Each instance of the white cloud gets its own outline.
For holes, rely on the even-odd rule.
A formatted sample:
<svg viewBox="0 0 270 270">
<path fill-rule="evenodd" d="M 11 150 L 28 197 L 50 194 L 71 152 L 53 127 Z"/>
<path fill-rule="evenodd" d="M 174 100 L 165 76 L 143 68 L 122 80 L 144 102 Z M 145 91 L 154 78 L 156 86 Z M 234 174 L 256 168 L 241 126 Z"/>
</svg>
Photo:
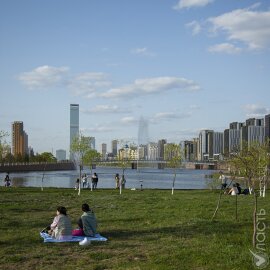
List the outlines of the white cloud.
<svg viewBox="0 0 270 270">
<path fill-rule="evenodd" d="M 31 71 L 27 72 L 25 72 L 19 75 L 18 80 L 28 88 L 31 89 L 36 89 L 53 87 L 63 83 L 69 69 L 68 67 L 54 67 L 45 65 L 43 66 L 37 67 L 37 68 Z"/>
<path fill-rule="evenodd" d="M 198 7 L 202 7 L 205 6 L 214 1 L 215 0 L 179 0 L 179 1 L 173 8 L 173 9 L 178 10 L 186 8 Z"/>
<path fill-rule="evenodd" d="M 125 117 L 120 120 L 122 122 L 120 123 L 127 124 L 131 124 L 138 123 L 138 119 L 135 118 L 130 116 L 131 117 Z"/>
<path fill-rule="evenodd" d="M 227 40 L 232 40 L 236 41 L 241 42 L 247 46 L 250 50 L 256 49 L 260 49 L 269 48 L 270 44 L 270 11 L 255 11 L 254 9 L 258 7 L 258 5 L 254 5 L 245 9 L 238 9 L 221 15 L 216 17 L 209 18 L 208 20 L 212 25 L 212 31 L 215 33 L 225 33 Z"/>
<path fill-rule="evenodd" d="M 255 117 L 261 118 L 259 117 L 264 117 L 265 115 L 270 113 L 270 109 L 267 108 L 257 104 L 248 104 L 244 106 L 244 110 L 246 111 L 246 116 L 249 117 Z"/>
<path fill-rule="evenodd" d="M 165 92 L 170 91 L 175 89 L 182 91 L 195 91 L 200 90 L 200 86 L 194 82 L 190 80 L 184 78 L 170 77 L 156 77 L 152 78 L 140 79 L 135 80 L 133 84 L 127 85 L 117 88 L 113 88 L 101 94 L 102 97 L 111 98 L 122 98 L 136 96 L 147 95 Z"/>
<path fill-rule="evenodd" d="M 127 113 L 132 112 L 128 109 L 124 109 L 119 107 L 120 106 L 114 105 L 96 105 L 96 106 L 88 110 L 86 109 L 82 110 L 82 112 L 87 114 L 100 113 Z"/>
<path fill-rule="evenodd" d="M 87 72 L 83 73 L 73 76 L 69 74 L 69 67 L 55 67 L 44 65 L 46 66 L 41 66 L 29 72 L 24 72 L 18 76 L 18 80 L 28 88 L 31 89 L 47 88 L 54 87 L 61 85 L 67 87 L 71 90 L 74 95 L 81 95 L 90 98 L 96 96 L 96 91 L 100 89 L 105 89 L 110 87 L 111 83 L 108 78 L 107 74 L 100 72 Z"/>
<path fill-rule="evenodd" d="M 90 128 L 83 128 L 80 130 L 84 133 L 89 133 L 87 132 L 93 133 L 93 132 L 97 133 L 102 132 L 100 133 L 105 132 L 110 132 L 114 130 L 114 129 L 106 125 L 107 126 L 98 125 Z"/>
<path fill-rule="evenodd" d="M 111 82 L 108 80 L 108 76 L 104 73 L 100 72 L 87 72 L 78 75 L 72 78 L 69 83 L 69 87 L 75 95 L 83 95 L 89 98 L 90 98 L 96 95 L 95 94 L 96 90 L 101 89 L 107 88 L 111 86 Z"/>
<path fill-rule="evenodd" d="M 222 53 L 233 54 L 237 54 L 243 51 L 243 49 L 235 46 L 235 45 L 228 43 L 220 43 L 222 44 L 217 44 L 212 46 L 208 48 L 208 51 L 214 53 Z"/>
<path fill-rule="evenodd" d="M 160 113 L 156 113 L 154 117 L 155 120 L 164 120 L 177 119 L 181 119 L 185 118 L 190 117 L 191 114 L 189 113 L 182 113 L 166 112 L 158 112 Z"/>
<path fill-rule="evenodd" d="M 188 28 L 191 28 L 192 30 L 192 35 L 198 35 L 196 34 L 200 33 L 201 29 L 201 25 L 196 21 L 192 21 L 192 22 L 186 24 L 187 29 Z"/>
<path fill-rule="evenodd" d="M 173 132 L 173 136 L 178 136 L 175 138 L 171 140 L 173 141 L 177 141 L 181 139 L 182 140 L 186 138 L 188 138 L 188 140 L 191 140 L 191 138 L 197 138 L 200 131 L 201 130 L 195 129 L 178 129 L 174 130 L 171 130 L 167 132 L 171 137 Z"/>
<path fill-rule="evenodd" d="M 191 115 L 191 113 L 189 112 L 180 113 L 172 112 L 157 112 L 153 117 L 149 119 L 152 124 L 160 124 L 161 122 L 174 120 L 181 119 L 189 118 Z"/>
<path fill-rule="evenodd" d="M 144 56 L 155 56 L 155 53 L 154 53 L 150 51 L 149 50 L 147 47 L 142 47 L 144 48 L 136 48 L 131 50 L 131 53 Z"/>
</svg>

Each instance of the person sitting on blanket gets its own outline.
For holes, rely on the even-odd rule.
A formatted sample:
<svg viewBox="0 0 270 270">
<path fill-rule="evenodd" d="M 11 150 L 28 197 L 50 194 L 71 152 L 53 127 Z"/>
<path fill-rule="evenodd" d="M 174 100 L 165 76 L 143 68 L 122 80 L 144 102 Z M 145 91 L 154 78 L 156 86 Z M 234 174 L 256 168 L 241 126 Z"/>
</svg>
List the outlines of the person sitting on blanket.
<svg viewBox="0 0 270 270">
<path fill-rule="evenodd" d="M 61 206 L 59 206 L 56 211 L 57 215 L 54 219 L 52 224 L 48 227 L 50 227 L 48 232 L 52 237 L 57 239 L 58 240 L 67 240 L 72 238 L 72 225 L 70 219 L 67 215 L 67 211 L 65 207 Z"/>
<path fill-rule="evenodd" d="M 78 223 L 79 229 L 76 229 L 72 231 L 72 235 L 75 236 L 95 236 L 97 229 L 97 221 L 94 213 L 93 210 L 91 210 L 88 204 L 84 203 L 83 205 L 82 203 L 82 209 L 83 213 L 81 217 L 79 218 Z"/>
</svg>

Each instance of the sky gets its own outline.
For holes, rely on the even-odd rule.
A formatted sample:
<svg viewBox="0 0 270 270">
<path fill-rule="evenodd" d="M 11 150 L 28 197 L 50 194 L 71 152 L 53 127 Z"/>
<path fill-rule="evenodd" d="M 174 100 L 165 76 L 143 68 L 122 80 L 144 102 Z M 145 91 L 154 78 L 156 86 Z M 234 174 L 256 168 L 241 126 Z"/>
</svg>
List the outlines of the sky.
<svg viewBox="0 0 270 270">
<path fill-rule="evenodd" d="M 148 124 L 149 140 L 155 142 L 161 139 L 177 143 L 197 137 L 201 129 L 211 129 L 221 133 L 232 122 L 242 122 L 251 117 L 262 117 L 270 112 L 270 1 L 229 0 L 67 0 L 0 0 L 0 130 L 11 133 L 11 124 L 15 121 L 23 121 L 25 130 L 28 135 L 29 145 L 37 152 L 50 152 L 59 149 L 69 150 L 69 114 L 70 104 L 80 104 L 80 131 L 85 136 L 92 136 L 96 138 L 96 149 L 100 150 L 101 143 L 108 143 L 108 151 L 111 151 L 111 141 L 116 139 L 137 144 L 139 119 L 143 117 Z M 6 139 L 11 143 L 11 136 Z"/>
</svg>

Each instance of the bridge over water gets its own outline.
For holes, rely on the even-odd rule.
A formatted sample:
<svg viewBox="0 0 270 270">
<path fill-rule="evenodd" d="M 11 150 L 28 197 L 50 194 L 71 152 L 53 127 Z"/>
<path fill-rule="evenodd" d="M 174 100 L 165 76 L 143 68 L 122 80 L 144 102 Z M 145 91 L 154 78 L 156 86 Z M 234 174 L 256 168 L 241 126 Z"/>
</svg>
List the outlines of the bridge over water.
<svg viewBox="0 0 270 270">
<path fill-rule="evenodd" d="M 148 166 L 152 167 L 156 167 L 159 169 L 163 169 L 167 167 L 168 161 L 164 160 L 128 160 L 127 162 L 129 163 L 132 169 L 136 169 L 141 166 L 144 167 L 148 167 Z M 218 166 L 217 162 L 208 162 L 199 161 L 195 162 L 182 162 L 182 167 L 186 168 L 187 169 L 198 169 L 217 170 Z M 99 161 L 98 164 L 105 165 L 116 165 L 120 163 L 118 160 L 102 160 L 104 161 Z"/>
</svg>

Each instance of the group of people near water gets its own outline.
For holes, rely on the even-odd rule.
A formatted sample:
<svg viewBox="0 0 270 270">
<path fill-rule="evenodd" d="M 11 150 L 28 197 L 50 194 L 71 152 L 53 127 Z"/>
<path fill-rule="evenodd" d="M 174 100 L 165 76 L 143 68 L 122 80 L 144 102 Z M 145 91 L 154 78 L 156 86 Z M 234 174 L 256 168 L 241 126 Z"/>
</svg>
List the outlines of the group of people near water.
<svg viewBox="0 0 270 270">
<path fill-rule="evenodd" d="M 97 189 L 98 180 L 98 176 L 96 172 L 94 172 L 91 177 L 91 184 L 87 181 L 88 177 L 86 173 L 81 177 L 82 187 L 83 188 L 90 188 L 91 186 L 91 189 Z M 77 177 L 75 188 L 75 190 L 79 189 L 80 181 L 79 177 L 78 179 Z"/>
<path fill-rule="evenodd" d="M 249 193 L 249 189 L 242 189 L 239 183 L 233 183 L 232 187 L 230 187 L 230 186 L 233 181 L 233 180 L 230 181 L 232 182 L 228 184 L 228 179 L 221 171 L 220 174 L 219 179 L 221 183 L 221 189 L 224 190 L 224 194 L 233 195 L 241 195 L 239 194 L 248 195 Z"/>
<path fill-rule="evenodd" d="M 83 212 L 79 219 L 78 218 L 77 224 L 78 228 L 72 230 L 72 225 L 70 217 L 67 215 L 67 211 L 66 207 L 62 206 L 57 207 L 56 214 L 54 218 L 52 223 L 41 232 L 47 233 L 57 240 L 70 240 L 74 236 L 87 236 L 92 237 L 96 235 L 97 229 L 97 222 L 96 217 L 93 211 L 86 202 L 81 207 L 82 212 Z"/>
<path fill-rule="evenodd" d="M 82 187 L 83 188 L 88 188 L 97 189 L 98 180 L 98 176 L 96 172 L 94 172 L 91 177 L 91 184 L 87 181 L 88 177 L 86 173 L 81 177 Z M 115 176 L 115 188 L 118 189 L 125 189 L 126 179 L 123 173 L 121 177 L 120 177 L 119 173 L 116 173 Z M 75 188 L 75 190 L 79 189 L 80 181 L 79 177 L 78 179 L 77 177 Z"/>
</svg>

